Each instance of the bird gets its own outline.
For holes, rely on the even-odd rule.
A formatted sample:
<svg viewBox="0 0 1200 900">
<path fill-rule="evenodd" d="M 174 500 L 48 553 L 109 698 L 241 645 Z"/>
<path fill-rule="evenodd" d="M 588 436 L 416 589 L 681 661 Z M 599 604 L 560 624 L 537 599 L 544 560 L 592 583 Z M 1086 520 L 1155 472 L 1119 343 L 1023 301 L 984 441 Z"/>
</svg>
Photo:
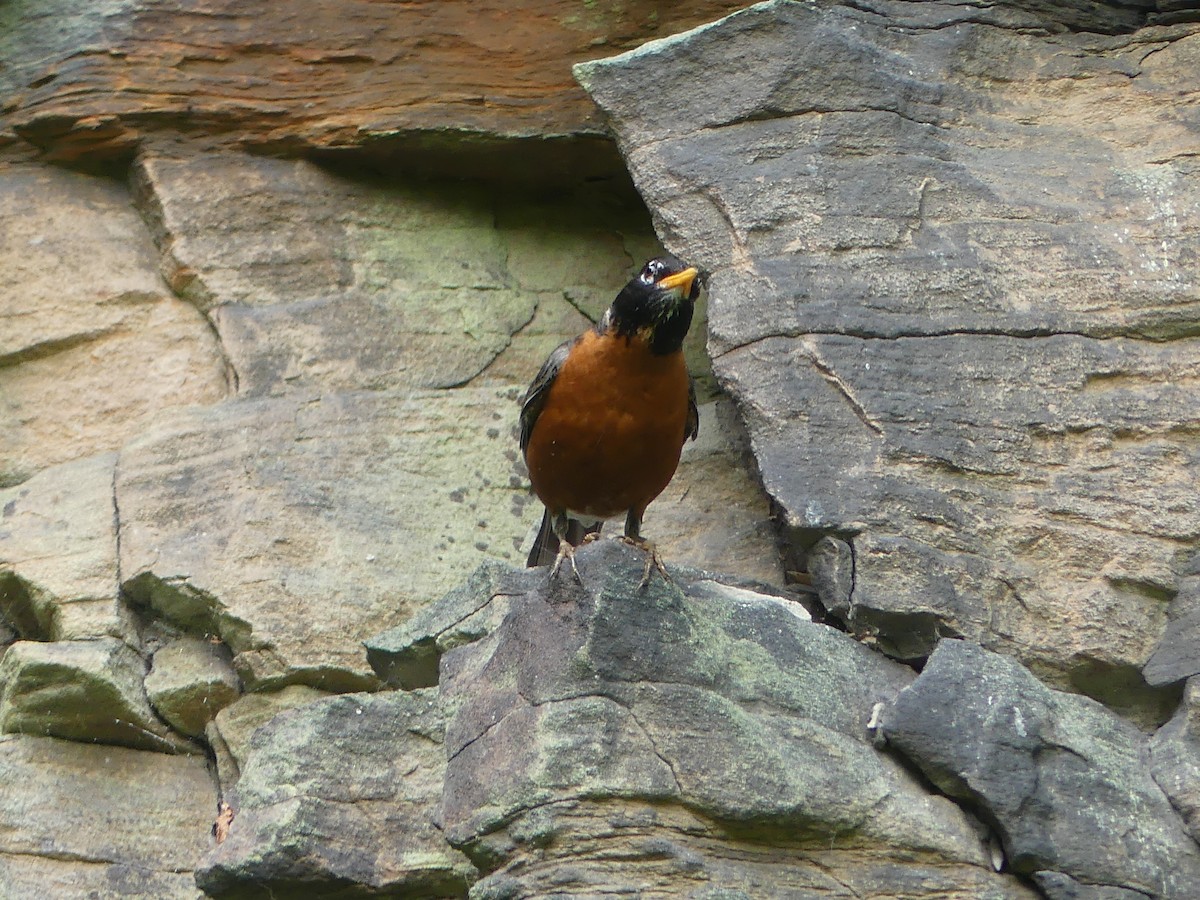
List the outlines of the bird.
<svg viewBox="0 0 1200 900">
<path fill-rule="evenodd" d="M 625 513 L 624 541 L 648 553 L 641 588 L 649 583 L 653 566 L 669 580 L 655 546 L 641 536 L 641 522 L 648 506 L 666 487 L 675 473 L 685 441 L 698 436 L 699 418 L 694 385 L 681 351 L 700 291 L 699 271 L 670 254 L 650 259 L 621 290 L 595 326 L 559 345 L 547 358 L 523 397 L 519 422 L 519 440 L 534 492 L 545 506 L 541 527 L 526 564 L 531 568 L 553 562 L 551 577 L 556 577 L 565 559 L 569 560 L 576 580 L 583 584 L 574 560 L 575 546 L 598 537 L 603 520 Z"/>
</svg>

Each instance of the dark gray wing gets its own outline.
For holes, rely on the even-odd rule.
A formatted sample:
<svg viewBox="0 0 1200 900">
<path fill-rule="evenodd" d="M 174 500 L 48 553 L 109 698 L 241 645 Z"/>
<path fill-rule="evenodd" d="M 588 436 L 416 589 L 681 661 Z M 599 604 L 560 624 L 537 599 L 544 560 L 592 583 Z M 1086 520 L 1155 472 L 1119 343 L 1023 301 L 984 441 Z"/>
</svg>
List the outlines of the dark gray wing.
<svg viewBox="0 0 1200 900">
<path fill-rule="evenodd" d="M 698 437 L 699 427 L 699 418 L 694 379 L 689 375 L 689 387 L 688 412 L 685 429 L 685 440 L 690 437 L 693 441 Z"/>
<path fill-rule="evenodd" d="M 579 338 L 574 338 L 563 342 L 549 355 L 527 390 L 522 402 L 520 417 L 520 448 L 524 454 L 528 445 L 533 428 L 543 408 L 549 391 L 569 352 L 570 348 Z"/>
</svg>

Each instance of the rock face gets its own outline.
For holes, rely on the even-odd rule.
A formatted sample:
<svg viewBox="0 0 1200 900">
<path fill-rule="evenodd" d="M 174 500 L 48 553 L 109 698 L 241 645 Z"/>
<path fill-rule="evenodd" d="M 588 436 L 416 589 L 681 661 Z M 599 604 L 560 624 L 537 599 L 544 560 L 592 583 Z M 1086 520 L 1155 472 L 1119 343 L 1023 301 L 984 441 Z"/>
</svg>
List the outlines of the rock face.
<svg viewBox="0 0 1200 900">
<path fill-rule="evenodd" d="M 117 547 L 113 485 L 116 454 L 103 454 L 49 468 L 21 485 L 0 491 L 0 597 L 4 615 L 24 637 L 37 640 L 82 639 L 103 635 L 121 637 L 133 632 L 132 624 L 118 597 Z"/>
<path fill-rule="evenodd" d="M 832 5 L 774 2 L 625 55 L 577 67 L 577 75 L 609 115 L 632 173 L 667 240 L 712 270 L 709 316 L 714 370 L 745 416 L 765 486 L 786 519 L 796 555 L 825 535 L 851 546 L 853 586 L 842 619 L 900 658 L 922 659 L 944 635 L 967 637 L 1024 659 L 1057 685 L 1082 690 L 1155 723 L 1169 713 L 1174 697 L 1159 698 L 1139 677 L 1166 625 L 1167 604 L 1200 537 L 1195 431 L 1200 423 L 1200 283 L 1196 282 L 1200 197 L 1193 177 L 1196 118 L 1175 100 L 1195 70 L 1200 34 L 1195 23 L 1115 35 L 1034 33 L 1025 27 L 1045 10 L 1012 3 L 982 11 L 941 3 Z M 669 95 L 673 115 L 657 114 Z"/>
<path fill-rule="evenodd" d="M 977 806 L 987 821 L 996 823 L 1012 870 L 1034 875 L 1048 897 L 1068 896 L 1057 877 L 1063 875 L 1082 883 L 1114 886 L 1139 895 L 1185 897 L 1200 894 L 1200 852 L 1147 767 L 1148 738 L 1091 699 L 1049 690 L 1013 661 L 967 642 L 947 639 L 940 644 L 921 674 L 899 697 L 882 719 L 888 743 L 911 761 L 943 791 Z"/>
<path fill-rule="evenodd" d="M 401 694 L 341 697 L 289 713 L 258 733 L 235 796 L 241 808 L 230 839 L 203 865 L 198 882 L 216 896 L 284 895 L 302 882 L 311 891 L 331 891 L 346 879 L 380 890 L 440 875 L 424 889 L 437 896 L 460 896 L 470 880 L 472 897 L 580 895 L 626 889 L 652 896 L 748 896 L 765 890 L 820 891 L 843 898 L 881 890 L 890 896 L 1027 897 L 1033 894 L 1013 878 L 993 872 L 976 820 L 942 797 L 932 795 L 894 760 L 874 750 L 866 729 L 875 704 L 893 702 L 914 674 L 829 627 L 812 623 L 804 609 L 791 600 L 720 583 L 704 573 L 676 571 L 674 584 L 657 579 L 640 591 L 641 553 L 604 540 L 579 551 L 582 585 L 491 565 L 423 614 L 423 623 L 371 641 L 374 662 L 382 675 L 426 669 L 432 641 L 442 645 L 439 685 Z M 405 771 L 413 807 L 397 808 L 392 771 Z M 438 861 L 436 871 L 416 869 L 400 836 L 427 842 L 413 859 Z M 291 772 L 326 746 L 329 770 Z M 371 810 L 382 801 L 392 818 L 378 819 Z"/>
<path fill-rule="evenodd" d="M 433 599 L 470 570 L 480 553 L 489 550 L 491 530 L 521 533 L 525 524 L 505 526 L 520 509 L 514 471 L 503 450 L 517 412 L 510 391 L 483 388 L 444 393 L 360 393 L 245 402 L 196 412 L 178 424 L 146 435 L 123 453 L 117 487 L 122 509 L 121 555 L 126 590 L 136 603 L 188 630 L 219 635 L 235 653 L 234 666 L 250 688 L 300 682 L 343 689 L 368 686 L 372 681 L 358 642 Z M 512 545 L 496 549 L 513 554 Z"/>
<path fill-rule="evenodd" d="M 475 873 L 468 859 L 446 844 L 432 814 L 440 798 L 446 759 L 443 751 L 444 715 L 428 692 L 375 694 L 352 694 L 321 701 L 281 716 L 258 732 L 234 798 L 240 812 L 228 837 L 198 873 L 197 884 L 211 897 L 325 896 L 344 884 L 388 896 L 463 896 Z"/>
<path fill-rule="evenodd" d="M 44 896 L 112 899 L 134 896 L 192 900 L 201 896 L 195 886 L 191 871 L 208 843 L 208 827 L 217 802 L 214 787 L 201 757 L 141 752 L 120 747 L 88 745 L 42 737 L 3 735 L 0 741 L 0 884 L 8 898 Z"/>
<path fill-rule="evenodd" d="M 23 481 L 43 467 L 103 451 L 116 450 L 168 407 L 215 402 L 227 394 L 225 367 L 209 327 L 196 309 L 171 294 L 158 276 L 154 246 L 127 193 L 118 183 L 37 166 L 0 166 L 0 216 L 7 224 L 0 238 L 0 354 L 0 428 L 7 436 L 0 448 L 0 487 Z"/>
<path fill-rule="evenodd" d="M 560 897 L 564 896 L 1009 898 L 1187 900 L 1200 895 L 1200 662 L 1197 658 L 1200 388 L 1199 15 L 1183 1 L 767 2 L 718 21 L 735 3 L 346 4 L 112 1 L 71 7 L 29 1 L 0 5 L 0 831 L 0 895 L 123 898 Z M 579 551 L 583 583 L 519 567 L 537 520 L 514 435 L 518 399 L 547 352 L 589 325 L 659 242 L 708 271 L 706 298 L 684 351 L 700 387 L 701 435 L 644 521 L 673 573 L 640 592 L 641 553 L 606 540 Z M 574 70 L 574 64 L 705 22 L 710 24 Z"/>
<path fill-rule="evenodd" d="M 496 137 L 539 138 L 601 134 L 601 121 L 569 75 L 569 64 L 610 48 L 617 50 L 721 16 L 740 4 L 715 0 L 689 0 L 665 10 L 644 0 L 612 9 L 560 1 L 485 5 L 454 0 L 431 7 L 384 6 L 359 0 L 332 8 L 318 1 L 254 11 L 227 0 L 196 8 L 188 4 L 114 0 L 61 12 L 50 29 L 41 18 L 14 10 L 5 16 L 0 54 L 5 60 L 0 89 L 12 98 L 0 119 L 0 130 L 13 131 L 61 161 L 125 156 L 147 136 L 175 131 L 209 133 L 230 144 L 267 149 L 358 149 L 380 153 L 400 145 L 412 155 L 412 135 L 426 135 L 427 146 L 417 143 L 418 158 L 427 161 L 455 145 L 455 132 L 481 136 L 482 151 L 469 158 L 487 165 L 490 150 L 511 163 L 531 154 L 540 162 L 555 158 L 532 139 L 507 148 Z M 600 145 L 581 158 L 601 157 L 609 170 L 614 156 Z"/>
</svg>

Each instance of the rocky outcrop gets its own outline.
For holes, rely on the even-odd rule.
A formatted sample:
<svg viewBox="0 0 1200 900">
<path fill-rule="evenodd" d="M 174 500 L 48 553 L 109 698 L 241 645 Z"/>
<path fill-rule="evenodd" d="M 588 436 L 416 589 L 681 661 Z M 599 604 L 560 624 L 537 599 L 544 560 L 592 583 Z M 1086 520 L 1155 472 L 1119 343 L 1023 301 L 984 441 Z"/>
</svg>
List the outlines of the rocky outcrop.
<svg viewBox="0 0 1200 900">
<path fill-rule="evenodd" d="M 0 891 L 108 897 L 585 896 L 623 892 L 666 897 L 1189 898 L 1198 893 L 1200 672 L 1195 651 L 1200 514 L 1196 500 L 1200 311 L 1195 91 L 1200 25 L 1183 2 L 771 2 L 608 60 L 569 67 L 723 15 L 731 3 L 506 6 L 503 19 L 479 4 L 294 4 L 269 10 L 124 1 L 66 11 L 23 2 L 0 13 L 0 459 Z M 549 349 L 587 326 L 658 242 L 708 269 L 709 299 L 685 348 L 701 394 L 701 436 L 645 519 L 674 576 L 640 593 L 641 555 L 606 541 L 580 551 L 583 584 L 517 568 L 537 519 L 513 436 L 518 397 Z"/>
<path fill-rule="evenodd" d="M 823 536 L 843 540 L 851 552 L 820 555 L 853 571 L 813 575 L 851 589 L 826 597 L 843 621 L 902 659 L 923 659 L 942 636 L 961 636 L 1020 657 L 1055 684 L 1089 693 L 1153 724 L 1169 715 L 1176 697 L 1152 692 L 1139 674 L 1162 635 L 1184 562 L 1200 543 L 1200 511 L 1193 488 L 1200 409 L 1196 225 L 1200 204 L 1192 174 L 1196 131 L 1189 104 L 1176 102 L 1192 75 L 1200 34 L 1195 24 L 1147 28 L 1119 36 L 1031 31 L 1016 20 L 1045 12 L 1012 3 L 983 10 L 939 3 L 827 5 L 775 2 L 754 7 L 714 25 L 575 70 L 612 122 L 633 175 L 666 239 L 711 269 L 709 317 L 714 370 L 744 413 L 765 486 L 784 515 L 797 557 Z M 671 97 L 672 116 L 660 116 L 663 95 Z"/>
<path fill-rule="evenodd" d="M 1063 887 L 1062 875 L 1082 884 L 1111 886 L 1134 896 L 1188 897 L 1200 893 L 1200 852 L 1147 765 L 1149 743 L 1146 736 L 1091 699 L 1049 690 L 1014 662 L 966 641 L 943 640 L 922 672 L 885 713 L 882 728 L 889 745 L 911 761 L 941 790 L 968 803 L 997 828 L 1013 870 L 1032 875 L 1049 898 L 1079 896 Z"/>
<path fill-rule="evenodd" d="M 588 173 L 611 174 L 619 163 L 603 138 L 603 122 L 569 75 L 571 63 L 714 19 L 741 5 L 727 0 L 689 0 L 666 9 L 644 1 L 618 7 L 580 5 L 562 0 L 484 5 L 453 0 L 430 7 L 379 4 L 358 0 L 333 7 L 317 1 L 253 10 L 229 0 L 204 5 L 123 1 L 57 11 L 52 29 L 41 16 L 11 12 L 0 45 L 0 90 L 8 97 L 0 121 L 0 135 L 14 133 L 56 160 L 93 162 L 128 157 L 146 138 L 189 136 L 234 146 L 277 152 L 354 150 L 385 159 L 399 151 L 410 162 L 461 173 L 461 160 L 447 166 L 446 150 L 465 151 L 466 163 L 495 176 L 515 164 L 534 177 L 554 171 L 572 179 L 570 163 L 585 166 Z M 584 148 L 561 150 L 551 138 L 591 137 Z"/>
<path fill-rule="evenodd" d="M 352 885 L 364 896 L 464 896 L 476 873 L 467 858 L 446 844 L 433 814 L 440 798 L 446 762 L 443 749 L 444 713 L 428 693 L 351 694 L 320 701 L 278 717 L 258 732 L 235 794 L 239 812 L 229 836 L 198 874 L 197 883 L 210 897 L 324 897 Z"/>
<path fill-rule="evenodd" d="M 1152 739 L 1092 699 L 1049 689 L 1018 663 L 967 641 L 945 640 L 919 675 L 812 618 L 792 599 L 687 569 L 640 590 L 641 554 L 604 540 L 578 553 L 582 583 L 491 563 L 408 624 L 369 641 L 371 661 L 381 677 L 407 690 L 332 698 L 282 715 L 256 735 L 233 800 L 239 812 L 231 836 L 201 867 L 197 880 L 213 897 L 331 896 L 351 882 L 371 890 L 419 890 L 434 896 L 478 897 L 582 895 L 626 889 L 648 896 L 753 896 L 785 892 L 912 897 L 1186 898 L 1197 892 L 1200 857 L 1194 838 L 1195 703 Z"/>
<path fill-rule="evenodd" d="M 874 750 L 867 729 L 875 704 L 893 702 L 914 674 L 828 626 L 817 625 L 795 601 L 716 580 L 718 576 L 683 570 L 640 591 L 641 553 L 606 540 L 579 551 L 582 584 L 491 564 L 422 615 L 423 624 L 372 639 L 372 660 L 382 676 L 427 671 L 431 653 L 441 650 L 438 684 L 408 693 L 346 696 L 296 710 L 259 732 L 234 798 L 240 813 L 231 838 L 203 865 L 198 882 L 216 896 L 252 896 L 268 888 L 279 897 L 302 882 L 315 893 L 349 880 L 376 888 L 421 884 L 436 896 L 459 896 L 472 880 L 471 896 L 548 896 L 628 889 L 650 896 L 714 896 L 722 890 L 823 890 L 836 897 L 883 891 L 894 897 L 920 897 L 930 884 L 959 897 L 1032 897 L 1021 883 L 993 871 L 982 826 L 969 814 L 928 790 L 895 760 Z M 321 747 L 322 773 L 280 771 L 316 754 Z M 399 807 L 394 793 L 400 771 L 413 807 Z M 408 849 L 400 836 L 427 842 L 422 854 Z M 378 803 L 392 815 L 380 820 L 370 811 Z M 331 843 L 321 835 L 354 835 Z"/>
</svg>

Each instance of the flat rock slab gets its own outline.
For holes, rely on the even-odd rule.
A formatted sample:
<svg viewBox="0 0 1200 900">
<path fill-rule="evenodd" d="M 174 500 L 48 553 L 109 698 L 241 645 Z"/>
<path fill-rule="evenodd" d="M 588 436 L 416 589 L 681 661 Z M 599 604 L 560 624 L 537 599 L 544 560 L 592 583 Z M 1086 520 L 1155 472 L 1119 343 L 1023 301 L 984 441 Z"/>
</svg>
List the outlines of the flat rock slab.
<svg viewBox="0 0 1200 900">
<path fill-rule="evenodd" d="M 1200 544 L 1200 508 L 1192 485 L 1200 468 L 1194 436 L 1200 425 L 1200 199 L 1193 151 L 1200 132 L 1176 99 L 1190 85 L 1200 47 L 1200 28 L 1194 23 L 1112 37 L 1082 33 L 1051 34 L 1030 25 L 1047 9 L 999 5 L 983 10 L 946 3 L 851 5 L 770 2 L 624 55 L 575 67 L 576 75 L 609 116 L 632 174 L 669 246 L 711 270 L 709 320 L 715 373 L 740 406 L 764 480 L 800 553 L 827 534 L 853 545 L 853 603 L 836 591 L 847 622 L 895 655 L 919 660 L 943 634 L 966 636 L 1020 655 L 1057 683 L 1087 691 L 1152 724 L 1170 715 L 1138 675 L 1157 642 L 1184 563 Z M 1094 116 L 1101 107 L 1126 111 L 1119 119 Z"/>
<path fill-rule="evenodd" d="M 442 811 L 446 837 L 491 875 L 474 890 L 482 896 L 551 895 L 551 883 L 574 894 L 603 883 L 609 891 L 667 877 L 662 869 L 675 867 L 674 896 L 703 875 L 713 889 L 745 889 L 757 884 L 756 865 L 712 846 L 714 839 L 739 843 L 751 835 L 765 846 L 794 848 L 773 854 L 796 885 L 822 883 L 837 896 L 852 896 L 847 884 L 882 886 L 861 862 L 863 852 L 904 873 L 888 884 L 894 896 L 920 896 L 914 886 L 924 878 L 970 886 L 949 896 L 1026 896 L 1025 889 L 991 870 L 975 824 L 955 806 L 927 792 L 901 768 L 872 748 L 865 729 L 876 702 L 891 702 L 914 675 L 835 630 L 812 623 L 804 609 L 791 601 L 677 571 L 671 585 L 657 578 L 639 591 L 643 555 L 620 543 L 600 540 L 577 552 L 583 588 L 566 575 L 518 597 L 497 592 L 495 578 L 478 580 L 482 601 L 498 596 L 509 607 L 499 626 L 482 639 L 447 651 L 440 660 L 440 698 L 452 714 L 446 732 L 447 771 Z M 820 848 L 823 869 L 807 856 Z M 914 891 L 894 889 L 911 877 Z"/>
<path fill-rule="evenodd" d="M 1181 550 L 1200 536 L 1200 504 L 1192 487 L 1200 462 L 1195 445 L 1179 436 L 1200 423 L 1200 342 L 1155 343 L 1065 335 L 1034 339 L 964 335 L 890 340 L 816 334 L 803 339 L 769 338 L 721 357 L 723 370 L 746 386 L 747 419 L 769 494 L 796 499 L 789 523 L 800 534 L 852 532 L 854 587 L 847 617 L 858 627 L 878 631 L 885 649 L 908 659 L 926 656 L 941 633 L 969 637 L 1037 661 L 1042 671 L 1086 671 L 1087 664 L 1138 669 L 1150 657 L 1166 624 L 1166 597 L 1175 589 Z"/>
<path fill-rule="evenodd" d="M 917 679 L 883 714 L 883 730 L 889 745 L 913 763 L 945 793 L 978 806 L 989 821 L 996 822 L 1011 869 L 1058 885 L 1056 896 L 1070 896 L 1053 872 L 1092 886 L 1180 900 L 1200 894 L 1200 851 L 1151 773 L 1147 737 L 1091 699 L 1048 689 L 1016 662 L 966 641 L 944 640 Z"/>
<path fill-rule="evenodd" d="M 41 737 L 6 735 L 0 739 L 0 876 L 7 897 L 91 897 L 109 900 L 128 897 L 149 900 L 196 900 L 202 896 L 194 884 L 192 870 L 211 842 L 209 833 L 218 797 L 203 757 L 177 756 L 109 746 L 95 746 Z"/>
<path fill-rule="evenodd" d="M 225 365 L 210 328 L 193 307 L 170 295 L 158 274 L 155 247 L 124 186 L 110 180 L 32 166 L 0 165 L 0 218 L 8 223 L 0 237 L 0 270 L 7 274 L 0 288 L 0 430 L 7 436 L 0 449 L 0 486 L 20 482 L 47 466 L 118 447 L 171 406 L 214 402 L 227 394 Z"/>
<path fill-rule="evenodd" d="M 493 209 L 468 189 L 455 197 L 427 189 L 388 187 L 338 177 L 309 163 L 217 155 L 178 160 L 151 157 L 141 164 L 138 183 L 166 254 L 166 275 L 176 289 L 212 314 L 245 395 L 275 392 L 296 380 L 344 388 L 398 385 L 444 387 L 465 382 L 486 367 L 532 317 L 538 297 L 504 281 L 505 249 L 493 224 Z"/>
<path fill-rule="evenodd" d="M 226 840 L 207 857 L 197 871 L 197 883 L 210 897 L 332 897 L 352 883 L 364 894 L 462 898 L 476 874 L 469 860 L 447 844 L 435 822 L 446 762 L 443 746 L 444 714 L 431 690 L 412 693 L 354 694 L 319 701 L 275 718 L 256 733 L 242 777 L 229 799 L 237 814 Z"/>
<path fill-rule="evenodd" d="M 219 0 L 199 10 L 185 3 L 116 0 L 62 12 L 52 30 L 33 11 L 15 10 L 7 19 L 0 54 L 6 61 L 0 89 L 13 99 L 0 122 L 61 160 L 128 155 L 145 134 L 158 130 L 202 128 L 211 140 L 278 150 L 359 148 L 374 152 L 430 132 L 431 156 L 468 134 L 478 144 L 481 137 L 558 137 L 575 133 L 601 134 L 594 109 L 569 76 L 569 65 L 608 45 L 617 50 L 718 17 L 738 5 L 730 0 L 688 0 L 663 10 L 641 4 L 619 8 L 581 6 L 566 0 L 485 5 L 459 0 L 429 6 L 381 7 L 367 0 L 352 0 L 333 9 L 317 1 L 251 13 L 233 0 Z M 479 165 L 488 164 L 488 153 L 479 152 Z M 265 38 L 247 42 L 250 31 Z"/>
<path fill-rule="evenodd" d="M 487 556 L 518 557 L 511 532 L 523 533 L 525 491 L 514 467 L 517 451 L 510 449 L 517 410 L 513 391 L 502 387 L 448 391 L 368 392 L 244 401 L 192 412 L 151 432 L 125 449 L 120 458 L 116 488 L 121 517 L 121 564 L 125 590 L 138 603 L 198 634 L 219 634 L 235 653 L 234 665 L 249 690 L 269 684 L 302 683 L 342 690 L 375 683 L 359 641 L 400 621 L 447 590 Z"/>
</svg>

